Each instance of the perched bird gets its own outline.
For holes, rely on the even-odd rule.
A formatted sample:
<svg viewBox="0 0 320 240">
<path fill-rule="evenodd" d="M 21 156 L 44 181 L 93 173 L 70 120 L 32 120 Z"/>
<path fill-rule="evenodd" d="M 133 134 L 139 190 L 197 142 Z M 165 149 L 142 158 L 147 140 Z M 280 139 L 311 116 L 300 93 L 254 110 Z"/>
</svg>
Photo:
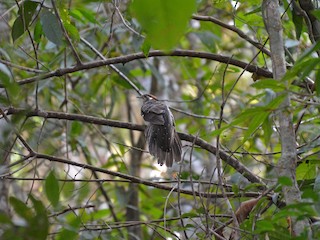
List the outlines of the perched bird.
<svg viewBox="0 0 320 240">
<path fill-rule="evenodd" d="M 181 161 L 182 146 L 181 141 L 175 129 L 174 117 L 173 116 L 167 105 L 166 105 L 160 101 L 154 96 L 150 94 L 146 94 L 139 97 L 143 99 L 143 104 L 141 108 L 141 114 L 146 122 L 148 122 L 147 127 L 145 131 L 146 140 L 148 145 L 150 154 L 158 159 L 158 163 L 162 166 L 165 161 L 166 167 L 171 167 L 173 163 L 173 159 L 177 162 Z"/>
</svg>

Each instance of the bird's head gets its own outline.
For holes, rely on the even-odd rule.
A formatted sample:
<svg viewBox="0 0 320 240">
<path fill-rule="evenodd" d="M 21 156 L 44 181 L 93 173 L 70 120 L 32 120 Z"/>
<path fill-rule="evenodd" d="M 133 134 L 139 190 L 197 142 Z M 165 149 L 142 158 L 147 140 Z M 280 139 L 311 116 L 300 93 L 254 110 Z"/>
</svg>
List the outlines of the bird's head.
<svg viewBox="0 0 320 240">
<path fill-rule="evenodd" d="M 144 95 L 137 97 L 140 98 L 144 101 L 142 102 L 145 102 L 151 100 L 153 100 L 158 101 L 157 97 L 153 96 L 155 95 L 149 94 L 144 94 Z"/>
</svg>

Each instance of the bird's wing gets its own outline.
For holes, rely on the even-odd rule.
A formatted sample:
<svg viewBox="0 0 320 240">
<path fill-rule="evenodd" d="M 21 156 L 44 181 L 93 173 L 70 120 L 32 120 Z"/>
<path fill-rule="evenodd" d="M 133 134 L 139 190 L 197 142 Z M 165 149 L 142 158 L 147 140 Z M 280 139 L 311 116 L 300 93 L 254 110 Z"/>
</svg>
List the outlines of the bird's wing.
<svg viewBox="0 0 320 240">
<path fill-rule="evenodd" d="M 147 101 L 147 103 L 143 105 L 141 109 L 141 113 L 145 121 L 149 122 L 152 124 L 160 125 L 164 125 L 165 124 L 165 120 L 164 115 L 167 107 L 163 104 L 156 102 L 148 103 Z"/>
</svg>

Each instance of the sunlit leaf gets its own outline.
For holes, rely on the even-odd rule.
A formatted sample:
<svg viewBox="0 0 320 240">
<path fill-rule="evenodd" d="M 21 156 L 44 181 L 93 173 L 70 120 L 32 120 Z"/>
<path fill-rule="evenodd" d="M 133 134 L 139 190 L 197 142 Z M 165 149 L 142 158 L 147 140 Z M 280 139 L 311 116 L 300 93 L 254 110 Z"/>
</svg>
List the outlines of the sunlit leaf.
<svg viewBox="0 0 320 240">
<path fill-rule="evenodd" d="M 73 25 L 69 23 L 64 23 L 64 26 L 70 38 L 75 41 L 79 41 L 80 39 L 80 35 L 77 28 Z"/>
<path fill-rule="evenodd" d="M 271 89 L 275 91 L 281 91 L 286 89 L 284 82 L 278 80 L 272 79 L 265 79 L 258 81 L 254 82 L 251 86 L 256 88 L 259 89 L 267 89 L 267 88 Z"/>
<path fill-rule="evenodd" d="M 35 42 L 39 43 L 41 39 L 41 37 L 43 33 L 42 26 L 40 21 L 37 21 L 37 22 L 34 29 L 34 38 Z"/>
<path fill-rule="evenodd" d="M 151 47 L 150 43 L 146 38 L 141 47 L 142 51 L 147 58 Z"/>
<path fill-rule="evenodd" d="M 306 161 L 304 162 L 299 164 L 297 168 L 296 169 L 296 176 L 297 180 L 301 180 L 314 179 L 316 176 L 316 165 Z"/>
</svg>

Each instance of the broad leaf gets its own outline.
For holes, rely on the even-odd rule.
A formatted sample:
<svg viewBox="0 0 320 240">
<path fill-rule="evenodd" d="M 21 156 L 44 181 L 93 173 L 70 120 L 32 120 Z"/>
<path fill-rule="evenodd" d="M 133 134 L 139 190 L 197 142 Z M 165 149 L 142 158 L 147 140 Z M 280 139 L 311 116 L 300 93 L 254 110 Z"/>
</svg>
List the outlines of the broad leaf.
<svg viewBox="0 0 320 240">
<path fill-rule="evenodd" d="M 10 203 L 13 208 L 15 212 L 16 213 L 21 217 L 26 220 L 28 220 L 32 218 L 33 216 L 33 214 L 31 210 L 24 202 L 19 199 L 14 197 L 10 197 L 9 199 Z"/>
<path fill-rule="evenodd" d="M 63 33 L 61 27 L 57 18 L 55 14 L 48 10 L 44 10 L 40 17 L 43 30 L 43 31 L 45 35 L 50 41 L 59 46 L 60 45 L 62 44 L 63 37 Z"/>
<path fill-rule="evenodd" d="M 45 189 L 46 195 L 51 204 L 55 207 L 58 204 L 59 200 L 59 196 L 60 192 L 59 189 L 59 185 L 58 181 L 55 176 L 54 171 L 51 171 L 46 178 L 45 183 Z"/>
<path fill-rule="evenodd" d="M 20 86 L 13 80 L 12 75 L 10 71 L 7 66 L 1 63 L 0 64 L 0 84 L 2 84 L 7 91 L 11 100 L 15 99 L 18 97 L 19 97 Z"/>
<path fill-rule="evenodd" d="M 34 239 L 46 239 L 49 231 L 49 223 L 46 209 L 42 202 L 41 201 L 36 199 L 31 195 L 30 194 L 30 198 L 33 204 L 35 212 L 36 212 L 35 216 L 29 226 L 29 230 L 28 232 L 30 236 Z"/>
<path fill-rule="evenodd" d="M 21 5 L 18 12 L 18 16 L 15 21 L 12 28 L 12 33 L 11 31 L 13 42 L 14 42 L 21 36 L 22 36 L 29 26 L 30 21 L 31 21 L 37 7 L 39 3 L 32 1 L 24 1 Z"/>
<path fill-rule="evenodd" d="M 297 15 L 296 12 L 297 11 L 292 11 L 292 20 L 295 26 L 296 38 L 298 40 L 299 40 L 302 32 L 303 24 L 303 17 L 301 15 Z"/>
<path fill-rule="evenodd" d="M 316 176 L 316 165 L 306 161 L 298 165 L 298 167 L 296 169 L 296 176 L 297 180 L 301 180 L 314 179 Z"/>
<path fill-rule="evenodd" d="M 174 1 L 168 0 L 134 0 L 131 5 L 131 9 L 132 13 L 139 22 L 146 33 L 147 39 L 155 49 L 156 48 L 167 50 L 172 49 L 178 42 L 181 37 L 186 30 L 188 22 L 190 19 L 192 14 L 196 9 L 196 0 L 178 0 Z"/>
<path fill-rule="evenodd" d="M 286 87 L 283 82 L 284 81 L 281 81 L 273 79 L 262 79 L 262 80 L 254 82 L 251 86 L 256 88 L 259 89 L 267 89 L 267 88 L 271 89 L 275 91 L 282 91 L 286 89 Z"/>
</svg>

